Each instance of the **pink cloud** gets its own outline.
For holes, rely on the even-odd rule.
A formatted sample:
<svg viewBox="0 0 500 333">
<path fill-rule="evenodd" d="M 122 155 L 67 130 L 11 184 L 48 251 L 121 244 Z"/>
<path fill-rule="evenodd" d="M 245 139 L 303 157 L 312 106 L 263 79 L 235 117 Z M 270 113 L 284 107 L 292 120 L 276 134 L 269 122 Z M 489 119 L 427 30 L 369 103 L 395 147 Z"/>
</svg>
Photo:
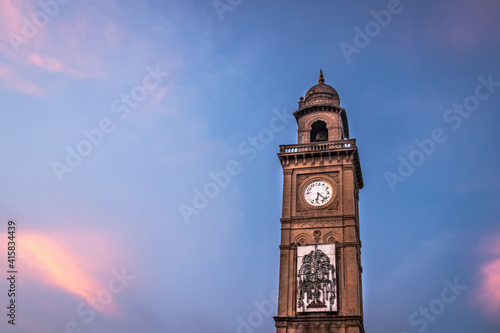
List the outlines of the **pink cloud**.
<svg viewBox="0 0 500 333">
<path fill-rule="evenodd" d="M 31 38 L 27 37 L 23 34 L 23 28 L 26 24 L 27 21 L 32 22 L 34 13 L 33 2 L 26 0 L 21 0 L 17 1 L 11 0 L 0 0 L 0 31 L 4 32 L 0 36 L 0 52 L 12 59 L 19 60 L 19 48 L 22 48 L 25 41 L 29 42 L 44 35 L 44 28 L 38 29 L 37 28 L 36 37 Z M 19 41 L 23 41 L 22 42 L 18 44 Z"/>
<path fill-rule="evenodd" d="M 60 72 L 63 70 L 63 66 L 62 62 L 56 59 L 46 58 L 41 58 L 43 57 L 37 54 L 32 54 L 30 57 L 32 63 L 42 68 L 46 69 L 50 71 Z"/>
<path fill-rule="evenodd" d="M 154 106 L 159 106 L 165 97 L 168 91 L 169 92 L 173 89 L 173 85 L 170 81 L 164 86 L 158 87 L 158 88 L 150 92 L 151 96 L 151 104 Z"/>
<path fill-rule="evenodd" d="M 498 3 L 494 1 L 480 0 L 476 1 L 462 0 L 452 1 L 441 5 L 437 3 L 431 6 L 434 10 L 433 16 L 426 22 L 428 27 L 431 28 L 428 32 L 431 39 L 443 46 L 461 49 L 468 49 L 473 50 L 476 46 L 489 40 L 500 36 L 499 31 L 495 27 L 497 19 L 497 14 L 500 9 Z"/>
<path fill-rule="evenodd" d="M 87 271 L 80 262 L 79 258 L 74 256 L 69 248 L 65 247 L 58 238 L 36 233 L 24 234 L 19 237 L 20 241 L 26 254 L 25 260 L 29 261 L 29 265 L 37 270 L 42 274 L 36 274 L 45 284 L 49 284 L 86 299 L 90 299 L 95 291 L 101 289 L 98 281 L 91 275 Z"/>
<path fill-rule="evenodd" d="M 97 76 L 97 74 L 93 74 L 78 70 L 66 64 L 59 60 L 45 55 L 35 54 L 30 54 L 30 62 L 34 65 L 50 72 L 56 72 L 69 74 L 76 77 L 83 78 Z"/>
<path fill-rule="evenodd" d="M 22 19 L 23 15 L 18 7 L 14 5 L 12 1 L 8 0 L 0 0 L 0 31 L 2 31 L 0 47 L 1 52 L 7 54 L 12 55 L 13 50 L 8 39 L 9 33 L 21 34 Z"/>
<path fill-rule="evenodd" d="M 482 279 L 481 290 L 480 288 L 481 295 L 479 296 L 485 304 L 484 306 L 490 314 L 495 314 L 493 315 L 499 316 L 500 312 L 500 258 L 483 266 L 481 270 Z"/>
<path fill-rule="evenodd" d="M 479 286 L 475 295 L 474 304 L 482 308 L 486 315 L 495 320 L 500 320 L 500 237 L 500 232 L 498 232 L 493 236 L 488 236 L 483 243 L 481 250 L 482 253 L 486 253 L 488 255 L 488 259 L 480 265 L 479 272 Z"/>
<path fill-rule="evenodd" d="M 105 71 L 105 59 L 107 52 L 114 49 L 115 44 L 125 39 L 127 34 L 124 29 L 108 16 L 100 15 L 101 20 L 94 20 L 93 16 L 86 15 L 87 10 L 96 11 L 84 3 L 70 3 L 66 5 L 60 5 L 56 14 L 49 17 L 45 25 L 36 27 L 36 33 L 30 36 L 23 35 L 23 28 L 27 22 L 33 22 L 33 13 L 44 13 L 36 1 L 22 0 L 0 0 L 0 31 L 5 32 L 0 35 L 0 54 L 4 55 L 6 59 L 5 63 L 11 70 L 3 70 L 0 80 L 0 84 L 8 89 L 35 96 L 43 95 L 43 85 L 41 81 L 40 71 L 33 71 L 30 67 L 35 66 L 49 74 L 54 73 L 66 74 L 70 78 L 84 78 L 101 77 Z M 63 6 L 80 6 L 79 10 L 64 10 Z M 12 41 L 13 36 L 17 36 L 17 43 Z"/>
<path fill-rule="evenodd" d="M 121 267 L 117 262 L 116 247 L 110 239 L 94 231 L 82 230 L 66 232 L 50 233 L 31 232 L 18 234 L 16 239 L 22 249 L 19 253 L 18 263 L 23 267 L 26 283 L 58 289 L 89 304 L 97 304 L 100 308 L 100 313 L 110 316 L 118 316 L 118 308 L 113 298 L 107 303 L 99 303 L 99 295 L 104 295 L 109 288 L 109 282 L 113 275 L 113 271 L 120 271 Z"/>
<path fill-rule="evenodd" d="M 37 85 L 24 78 L 13 67 L 9 67 L 0 65 L 0 85 L 8 89 L 16 91 L 27 95 L 39 97 L 43 95 L 43 90 Z"/>
</svg>

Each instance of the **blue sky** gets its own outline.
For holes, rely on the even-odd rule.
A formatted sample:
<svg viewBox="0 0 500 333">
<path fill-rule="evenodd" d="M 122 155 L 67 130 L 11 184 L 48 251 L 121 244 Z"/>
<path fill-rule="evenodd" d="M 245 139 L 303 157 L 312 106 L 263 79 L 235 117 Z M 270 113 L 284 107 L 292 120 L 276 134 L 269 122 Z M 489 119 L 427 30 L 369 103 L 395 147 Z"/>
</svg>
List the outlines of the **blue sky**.
<svg viewBox="0 0 500 333">
<path fill-rule="evenodd" d="M 274 303 L 278 279 L 282 175 L 277 155 L 279 145 L 297 143 L 296 122 L 290 116 L 297 108 L 298 99 L 316 82 L 321 67 L 327 83 L 337 90 L 349 121 L 351 138 L 357 139 L 365 185 L 360 200 L 365 328 L 367 332 L 497 332 L 500 327 L 500 230 L 498 151 L 500 115 L 500 24 L 497 19 L 500 4 L 492 0 L 466 1 L 266 1 L 60 1 L 0 0 L 0 208 L 1 269 L 6 273 L 7 221 L 14 220 L 17 225 L 17 326 L 8 325 L 5 313 L 0 321 L 1 332 L 141 332 L 246 332 L 273 332 L 274 324 L 269 307 Z M 0 302 L 7 305 L 8 282 L 0 282 Z M 453 301 L 441 301 L 452 284 L 463 286 L 455 290 Z M 279 118 L 280 130 L 268 131 L 274 118 Z M 196 196 L 207 187 L 211 197 L 204 200 Z M 434 310 L 426 317 L 420 311 L 429 307 Z M 220 185 L 210 187 L 216 177 Z"/>
</svg>

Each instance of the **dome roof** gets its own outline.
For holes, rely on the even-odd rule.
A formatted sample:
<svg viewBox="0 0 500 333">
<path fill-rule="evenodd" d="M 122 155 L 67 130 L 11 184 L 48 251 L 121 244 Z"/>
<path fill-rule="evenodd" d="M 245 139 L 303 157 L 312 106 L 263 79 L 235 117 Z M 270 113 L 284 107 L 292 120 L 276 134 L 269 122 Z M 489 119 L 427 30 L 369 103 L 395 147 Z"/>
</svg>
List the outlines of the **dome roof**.
<svg viewBox="0 0 500 333">
<path fill-rule="evenodd" d="M 323 93 L 332 95 L 332 97 L 334 97 L 338 98 L 338 94 L 336 90 L 332 87 L 329 85 L 323 83 L 319 83 L 308 90 L 305 96 L 305 100 L 306 99 L 311 95 L 317 93 Z"/>
<path fill-rule="evenodd" d="M 340 101 L 339 96 L 336 90 L 332 87 L 324 83 L 324 79 L 323 74 L 321 69 L 320 71 L 320 75 L 318 80 L 318 84 L 310 88 L 305 95 L 305 98 L 303 99 L 304 107 L 308 106 L 317 105 L 332 105 L 340 107 Z"/>
</svg>

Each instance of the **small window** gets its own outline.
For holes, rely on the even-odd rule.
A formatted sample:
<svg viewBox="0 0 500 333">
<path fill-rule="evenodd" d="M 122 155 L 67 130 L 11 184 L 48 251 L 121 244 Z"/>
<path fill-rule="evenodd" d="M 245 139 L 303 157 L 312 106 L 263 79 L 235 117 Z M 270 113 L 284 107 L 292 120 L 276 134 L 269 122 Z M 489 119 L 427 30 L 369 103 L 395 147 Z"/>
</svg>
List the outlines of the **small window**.
<svg viewBox="0 0 500 333">
<path fill-rule="evenodd" d="M 312 124 L 311 129 L 310 142 L 313 142 L 328 141 L 328 132 L 325 121 L 318 120 Z"/>
</svg>

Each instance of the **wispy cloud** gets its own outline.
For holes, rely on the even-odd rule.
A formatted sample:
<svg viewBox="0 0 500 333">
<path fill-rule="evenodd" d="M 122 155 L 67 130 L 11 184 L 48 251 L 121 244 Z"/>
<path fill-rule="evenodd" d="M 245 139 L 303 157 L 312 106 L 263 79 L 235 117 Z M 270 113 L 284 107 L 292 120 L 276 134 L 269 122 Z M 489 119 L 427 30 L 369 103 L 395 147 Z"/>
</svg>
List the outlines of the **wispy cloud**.
<svg viewBox="0 0 500 333">
<path fill-rule="evenodd" d="M 441 45 L 461 49 L 467 49 L 474 50 L 476 46 L 492 38 L 498 38 L 500 32 L 495 27 L 495 23 L 497 19 L 497 14 L 499 9 L 498 2 L 484 0 L 471 2 L 467 0 L 460 0 L 440 5 L 437 2 L 435 6 L 434 18 L 426 25 L 433 28 L 428 30 L 430 38 Z"/>
<path fill-rule="evenodd" d="M 39 83 L 40 73 L 35 68 L 43 70 L 42 74 L 61 73 L 73 78 L 85 78 L 100 77 L 104 75 L 106 65 L 105 54 L 126 37 L 126 30 L 111 17 L 106 16 L 99 20 L 90 21 L 93 15 L 88 15 L 85 4 L 70 2 L 64 5 L 59 4 L 53 15 L 47 15 L 37 2 L 25 0 L 0 0 L 0 54 L 4 59 L 4 65 L 9 67 L 10 71 L 3 70 L 0 74 L 0 84 L 6 88 L 25 94 L 37 96 L 42 95 L 43 85 Z M 34 23 L 34 13 L 42 15 L 48 19 L 45 24 L 41 26 Z M 79 6 L 78 10 L 70 10 L 72 6 Z M 33 29 L 25 28 L 31 25 Z M 30 30 L 30 34 L 25 33 Z"/>
<path fill-rule="evenodd" d="M 43 285 L 58 289 L 83 301 L 93 303 L 100 291 L 107 288 L 107 282 L 111 273 L 119 265 L 115 262 L 116 258 L 111 241 L 102 235 L 93 232 L 80 230 L 79 232 L 43 234 L 38 232 L 20 233 L 17 240 L 23 249 L 21 259 L 29 280 L 38 285 Z M 108 315 L 117 315 L 116 303 L 111 302 L 101 311 Z"/>
<path fill-rule="evenodd" d="M 22 30 L 23 18 L 27 15 L 31 16 L 32 14 L 26 6 L 29 2 L 21 0 L 16 2 L 10 0 L 0 0 L 0 31 L 2 32 L 0 36 L 0 52 L 12 58 L 15 54 L 15 53 L 9 40 L 9 35 L 15 34 L 18 35 L 22 35 Z M 20 9 L 24 7 L 24 12 Z"/>
<path fill-rule="evenodd" d="M 42 276 L 45 283 L 62 289 L 68 292 L 79 296 L 85 299 L 89 299 L 92 295 L 100 287 L 98 281 L 92 276 L 85 269 L 77 256 L 71 254 L 71 250 L 65 247 L 57 240 L 46 235 L 33 233 L 24 235 L 21 238 L 23 246 L 27 251 L 28 259 L 32 266 L 42 272 Z"/>
<path fill-rule="evenodd" d="M 43 89 L 38 85 L 33 83 L 28 80 L 23 78 L 19 73 L 18 68 L 14 68 L 11 66 L 0 65 L 0 85 L 2 85 L 6 88 L 19 92 L 23 94 L 34 96 L 43 96 Z"/>
</svg>

